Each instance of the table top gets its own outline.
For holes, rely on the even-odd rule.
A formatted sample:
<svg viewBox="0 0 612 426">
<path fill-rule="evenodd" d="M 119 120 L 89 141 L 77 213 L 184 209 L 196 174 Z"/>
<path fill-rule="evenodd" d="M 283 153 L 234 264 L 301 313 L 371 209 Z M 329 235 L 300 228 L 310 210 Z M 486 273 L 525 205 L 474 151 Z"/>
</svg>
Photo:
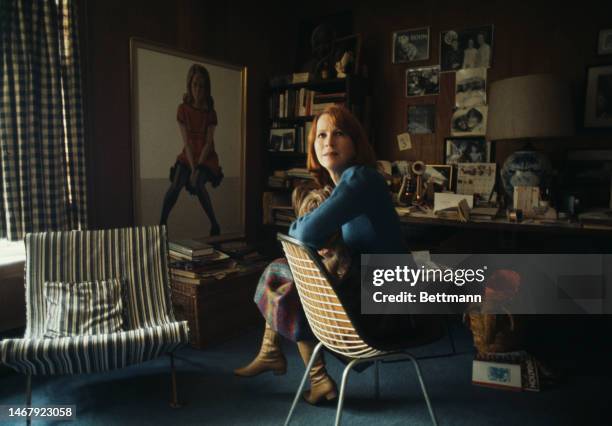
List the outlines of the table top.
<svg viewBox="0 0 612 426">
<path fill-rule="evenodd" d="M 408 215 L 398 211 L 402 223 L 414 225 L 443 226 L 470 229 L 488 229 L 501 231 L 522 232 L 547 232 L 557 234 L 561 234 L 585 236 L 612 237 L 612 227 L 603 227 L 599 228 L 591 227 L 584 227 L 579 223 L 560 220 L 546 220 L 526 219 L 519 223 L 511 222 L 504 218 L 498 218 L 491 220 L 471 220 L 467 222 L 460 222 L 459 220 L 439 218 L 432 213 L 412 213 Z"/>
</svg>

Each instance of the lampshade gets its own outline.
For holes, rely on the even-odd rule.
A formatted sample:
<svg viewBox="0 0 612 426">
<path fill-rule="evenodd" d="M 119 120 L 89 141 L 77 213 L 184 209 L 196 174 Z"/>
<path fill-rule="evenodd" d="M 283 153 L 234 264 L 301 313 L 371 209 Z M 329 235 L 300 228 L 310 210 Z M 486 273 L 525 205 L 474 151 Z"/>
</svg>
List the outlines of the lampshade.
<svg viewBox="0 0 612 426">
<path fill-rule="evenodd" d="M 546 74 L 540 74 L 516 77 L 493 82 L 490 86 L 488 115 L 487 140 L 523 139 L 566 137 L 574 135 L 574 124 L 569 85 L 557 76 Z"/>
</svg>

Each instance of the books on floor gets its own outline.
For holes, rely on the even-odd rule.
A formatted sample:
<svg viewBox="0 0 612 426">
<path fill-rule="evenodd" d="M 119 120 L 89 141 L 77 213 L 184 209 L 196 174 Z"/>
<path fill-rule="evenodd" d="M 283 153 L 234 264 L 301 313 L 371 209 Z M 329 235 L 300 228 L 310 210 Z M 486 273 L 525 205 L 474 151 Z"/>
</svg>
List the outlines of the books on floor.
<svg viewBox="0 0 612 426">
<path fill-rule="evenodd" d="M 472 383 L 476 385 L 519 391 L 523 390 L 530 391 L 540 391 L 540 384 L 537 360 L 525 351 L 514 351 L 516 352 L 494 353 L 480 353 L 476 354 L 473 362 L 472 379 Z"/>
<path fill-rule="evenodd" d="M 214 253 L 214 249 L 213 246 L 204 241 L 197 239 L 183 239 L 179 240 L 170 240 L 168 244 L 169 250 L 172 252 L 187 256 L 191 258 L 196 257 L 210 255 Z"/>
</svg>

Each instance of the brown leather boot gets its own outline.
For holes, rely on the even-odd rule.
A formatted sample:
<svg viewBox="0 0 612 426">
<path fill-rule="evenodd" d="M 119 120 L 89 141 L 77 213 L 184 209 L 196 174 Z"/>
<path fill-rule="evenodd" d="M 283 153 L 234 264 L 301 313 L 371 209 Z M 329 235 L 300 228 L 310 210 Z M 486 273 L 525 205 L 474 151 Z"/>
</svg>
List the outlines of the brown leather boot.
<svg viewBox="0 0 612 426">
<path fill-rule="evenodd" d="M 330 401 L 337 397 L 337 391 L 336 384 L 326 372 L 325 365 L 322 353 L 320 353 L 314 363 L 309 373 L 311 385 L 310 390 L 303 393 L 303 398 L 309 403 L 315 405 L 324 400 Z M 303 360 L 305 365 L 308 365 L 315 346 L 314 342 L 308 341 L 298 341 L 297 344 L 299 352 Z"/>
<path fill-rule="evenodd" d="M 245 366 L 234 370 L 235 375 L 243 377 L 252 377 L 271 370 L 275 375 L 282 375 L 286 373 L 286 360 L 280 348 L 280 335 L 275 331 L 266 323 L 262 344 L 258 354 L 252 362 Z"/>
</svg>

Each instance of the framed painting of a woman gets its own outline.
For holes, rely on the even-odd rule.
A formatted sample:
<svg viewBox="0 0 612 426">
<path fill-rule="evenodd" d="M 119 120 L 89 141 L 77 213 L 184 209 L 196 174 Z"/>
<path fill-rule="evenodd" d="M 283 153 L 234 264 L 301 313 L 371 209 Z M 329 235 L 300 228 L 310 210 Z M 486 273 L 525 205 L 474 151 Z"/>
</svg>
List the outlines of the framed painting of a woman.
<svg viewBox="0 0 612 426">
<path fill-rule="evenodd" d="M 222 235 L 244 235 L 244 147 L 246 111 L 246 68 L 213 60 L 142 40 L 131 39 L 131 82 L 134 194 L 134 221 L 135 225 L 166 224 L 170 238 L 193 238 Z"/>
</svg>

